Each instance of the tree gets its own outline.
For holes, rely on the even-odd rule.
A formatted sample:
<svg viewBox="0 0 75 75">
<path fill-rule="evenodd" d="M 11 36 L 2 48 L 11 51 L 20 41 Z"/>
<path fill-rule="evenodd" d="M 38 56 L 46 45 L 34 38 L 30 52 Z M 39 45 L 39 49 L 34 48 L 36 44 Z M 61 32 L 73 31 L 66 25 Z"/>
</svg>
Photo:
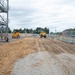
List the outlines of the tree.
<svg viewBox="0 0 75 75">
<path fill-rule="evenodd" d="M 35 30 L 36 33 L 38 34 L 43 31 L 47 33 L 48 34 L 49 34 L 49 30 L 46 26 L 45 28 L 37 27 Z"/>
<path fill-rule="evenodd" d="M 8 26 L 8 33 L 11 33 L 12 32 L 10 28 Z"/>
</svg>

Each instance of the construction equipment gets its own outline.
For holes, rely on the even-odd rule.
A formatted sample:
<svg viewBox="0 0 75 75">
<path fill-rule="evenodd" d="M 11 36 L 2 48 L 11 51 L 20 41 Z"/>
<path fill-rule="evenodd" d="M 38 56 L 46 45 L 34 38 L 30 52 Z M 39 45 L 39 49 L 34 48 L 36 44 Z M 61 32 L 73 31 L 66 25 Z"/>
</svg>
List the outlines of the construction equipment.
<svg viewBox="0 0 75 75">
<path fill-rule="evenodd" d="M 20 38 L 20 33 L 19 32 L 15 32 L 12 34 L 12 38 Z"/>
<path fill-rule="evenodd" d="M 46 37 L 46 32 L 40 32 L 40 38 L 44 37 L 45 39 Z"/>
</svg>

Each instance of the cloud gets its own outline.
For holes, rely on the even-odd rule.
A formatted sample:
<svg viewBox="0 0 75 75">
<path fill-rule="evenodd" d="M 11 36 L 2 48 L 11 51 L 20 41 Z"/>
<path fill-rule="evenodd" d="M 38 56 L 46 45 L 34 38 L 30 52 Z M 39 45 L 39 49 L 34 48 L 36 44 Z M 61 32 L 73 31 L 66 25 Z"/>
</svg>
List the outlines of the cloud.
<svg viewBox="0 0 75 75">
<path fill-rule="evenodd" d="M 35 29 L 37 27 L 49 27 L 50 31 L 54 31 L 56 27 L 57 31 L 62 31 L 67 28 L 74 28 L 75 26 L 75 20 L 74 22 L 75 18 L 75 1 L 73 0 L 12 0 L 8 3 L 10 3 L 9 17 L 10 21 L 9 25 L 11 29 L 14 29 L 16 27 L 17 28 L 31 28 Z M 13 25 L 15 26 L 14 28 Z"/>
</svg>

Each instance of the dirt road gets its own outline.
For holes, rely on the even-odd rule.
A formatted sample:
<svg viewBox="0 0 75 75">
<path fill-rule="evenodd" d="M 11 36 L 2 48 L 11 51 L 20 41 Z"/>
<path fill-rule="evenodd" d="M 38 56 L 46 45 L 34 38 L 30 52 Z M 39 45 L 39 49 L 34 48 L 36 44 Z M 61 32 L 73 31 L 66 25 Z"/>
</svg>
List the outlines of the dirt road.
<svg viewBox="0 0 75 75">
<path fill-rule="evenodd" d="M 1 66 L 0 71 L 0 75 L 75 75 L 75 63 L 74 65 L 75 61 L 75 45 L 71 44 L 64 43 L 56 40 L 54 40 L 50 38 L 42 38 L 36 37 L 32 38 L 30 37 L 28 38 L 22 39 L 6 44 L 0 44 L 0 68 Z"/>
</svg>

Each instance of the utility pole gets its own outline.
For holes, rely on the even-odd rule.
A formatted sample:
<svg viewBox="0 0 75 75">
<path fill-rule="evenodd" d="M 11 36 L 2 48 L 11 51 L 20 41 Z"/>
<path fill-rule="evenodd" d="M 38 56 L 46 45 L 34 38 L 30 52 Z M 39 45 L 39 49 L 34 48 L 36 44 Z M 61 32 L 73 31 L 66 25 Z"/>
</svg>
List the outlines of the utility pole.
<svg viewBox="0 0 75 75">
<path fill-rule="evenodd" d="M 56 36 L 56 31 L 57 31 L 55 26 L 55 38 Z"/>
</svg>

